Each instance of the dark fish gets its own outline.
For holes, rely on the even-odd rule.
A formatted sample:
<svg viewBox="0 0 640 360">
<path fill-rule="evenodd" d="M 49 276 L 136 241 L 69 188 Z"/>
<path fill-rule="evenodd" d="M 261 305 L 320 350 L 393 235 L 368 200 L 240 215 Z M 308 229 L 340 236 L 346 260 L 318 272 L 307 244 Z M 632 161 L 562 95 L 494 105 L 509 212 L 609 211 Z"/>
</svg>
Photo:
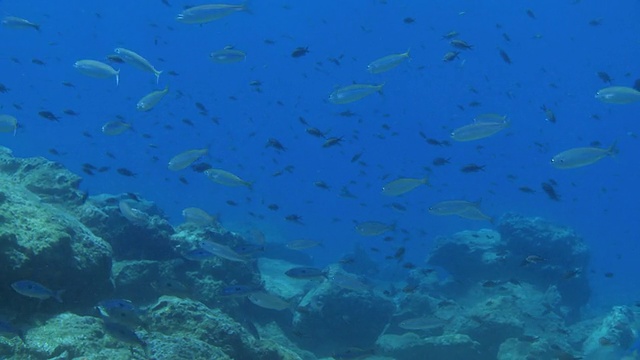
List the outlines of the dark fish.
<svg viewBox="0 0 640 360">
<path fill-rule="evenodd" d="M 348 360 L 363 359 L 375 354 L 375 351 L 372 349 L 364 349 L 352 347 L 343 351 L 334 353 L 332 357 L 337 360 Z"/>
<path fill-rule="evenodd" d="M 343 117 L 351 117 L 356 115 L 357 114 L 349 110 L 346 110 L 339 113 L 339 115 Z"/>
<path fill-rule="evenodd" d="M 327 273 L 320 269 L 311 267 L 296 267 L 290 269 L 285 272 L 285 276 L 286 275 L 292 278 L 301 279 L 308 279 L 327 278 Z"/>
<path fill-rule="evenodd" d="M 548 182 L 542 182 L 541 186 L 543 190 L 551 200 L 558 201 L 560 201 L 560 196 L 556 191 L 554 187 L 555 186 Z"/>
<path fill-rule="evenodd" d="M 44 66 L 47 64 L 45 62 L 39 59 L 35 58 L 34 58 L 30 61 L 34 64 Z"/>
<path fill-rule="evenodd" d="M 606 72 L 599 71 L 598 73 L 597 71 L 597 75 L 604 83 L 611 84 L 612 84 L 613 80 Z"/>
<path fill-rule="evenodd" d="M 226 286 L 221 289 L 220 295 L 226 297 L 242 297 L 247 296 L 252 293 L 260 290 L 254 286 L 242 285 L 233 285 L 231 286 Z"/>
<path fill-rule="evenodd" d="M 194 124 L 190 119 L 184 118 L 180 121 L 186 125 L 191 126 L 192 126 L 193 128 Z"/>
<path fill-rule="evenodd" d="M 552 123 L 556 123 L 556 117 L 553 111 L 545 106 L 546 105 L 543 105 L 539 108 L 545 112 L 546 120 Z"/>
<path fill-rule="evenodd" d="M 5 93 L 9 91 L 11 90 L 5 86 L 6 85 L 0 83 L 0 93 Z"/>
<path fill-rule="evenodd" d="M 211 164 L 205 163 L 199 163 L 191 165 L 191 169 L 199 173 L 203 173 L 207 170 L 212 168 Z"/>
<path fill-rule="evenodd" d="M 269 138 L 265 146 L 266 147 L 272 147 L 277 150 L 282 151 L 286 151 L 286 149 L 279 140 L 278 140 L 274 138 Z"/>
<path fill-rule="evenodd" d="M 279 206 L 276 204 L 272 204 L 274 203 L 267 205 L 267 208 L 270 210 L 275 211 L 279 210 Z"/>
<path fill-rule="evenodd" d="M 532 10 L 527 8 L 526 13 L 530 18 L 535 19 L 536 19 L 536 17 Z"/>
<path fill-rule="evenodd" d="M 461 40 L 457 39 L 454 39 L 450 41 L 450 45 L 456 48 L 465 50 L 469 50 L 473 49 L 473 45 L 468 44 L 466 41 Z"/>
<path fill-rule="evenodd" d="M 438 157 L 433 159 L 432 164 L 435 166 L 442 166 L 450 163 L 450 158 L 449 158 Z"/>
<path fill-rule="evenodd" d="M 67 81 L 63 81 L 62 84 L 64 86 L 72 88 L 75 88 L 75 85 L 72 83 Z"/>
<path fill-rule="evenodd" d="M 64 114 L 72 116 L 76 116 L 80 115 L 78 113 L 71 109 L 65 109 L 63 112 Z"/>
<path fill-rule="evenodd" d="M 328 184 L 327 184 L 323 181 L 318 181 L 314 182 L 314 185 L 319 188 L 327 190 L 331 189 L 330 188 Z"/>
<path fill-rule="evenodd" d="M 466 173 L 472 173 L 482 171 L 484 171 L 485 165 L 478 165 L 473 163 L 465 165 L 461 168 L 461 172 Z"/>
<path fill-rule="evenodd" d="M 17 336 L 23 341 L 21 342 L 25 342 L 24 334 L 22 330 L 15 327 L 9 322 L 4 320 L 0 319 L 0 335 L 7 336 Z"/>
<path fill-rule="evenodd" d="M 296 214 L 290 214 L 292 215 L 288 215 L 284 218 L 288 221 L 296 223 L 302 225 L 304 225 L 302 221 L 302 217 Z"/>
<path fill-rule="evenodd" d="M 415 22 L 415 19 L 411 17 L 407 17 L 403 19 L 403 22 L 406 24 L 411 24 Z"/>
<path fill-rule="evenodd" d="M 360 152 L 352 156 L 351 160 L 349 161 L 352 163 L 353 163 L 359 160 L 363 154 L 363 152 Z"/>
<path fill-rule="evenodd" d="M 208 110 L 206 108 L 202 103 L 198 102 L 196 102 L 195 105 L 200 111 L 201 114 L 206 115 L 208 114 Z"/>
<path fill-rule="evenodd" d="M 525 186 L 521 186 L 523 187 L 519 187 L 518 190 L 524 193 L 535 193 L 535 189 L 534 191 L 532 188 Z"/>
<path fill-rule="evenodd" d="M 343 137 L 330 137 L 324 142 L 322 146 L 324 148 L 328 148 L 337 145 L 339 145 L 343 139 Z"/>
<path fill-rule="evenodd" d="M 59 118 L 49 111 L 41 111 L 37 114 L 42 117 L 50 121 L 54 121 L 58 122 L 59 120 Z"/>
<path fill-rule="evenodd" d="M 304 130 L 310 135 L 322 138 L 326 138 L 325 133 L 316 128 L 310 127 L 309 127 Z"/>
<path fill-rule="evenodd" d="M 111 54 L 106 56 L 106 59 L 111 62 L 115 63 L 122 64 L 125 62 L 119 55 L 113 54 Z"/>
<path fill-rule="evenodd" d="M 151 287 L 159 293 L 165 295 L 180 296 L 178 297 L 188 296 L 190 293 L 189 289 L 183 284 L 177 280 L 171 279 L 164 279 L 157 282 L 151 282 Z"/>
<path fill-rule="evenodd" d="M 98 303 L 97 307 L 100 312 L 101 317 L 102 317 L 114 322 L 129 326 L 138 326 L 142 325 L 142 321 L 140 318 L 142 311 L 134 305 L 131 301 L 124 299 L 110 299 L 108 300 L 104 300 Z"/>
<path fill-rule="evenodd" d="M 215 257 L 216 256 L 212 253 L 203 249 L 199 248 L 186 252 L 183 256 L 185 258 L 192 261 L 203 261 L 211 259 Z"/>
<path fill-rule="evenodd" d="M 301 57 L 305 55 L 309 52 L 308 47 L 298 47 L 292 51 L 291 55 L 293 58 L 297 58 Z"/>
<path fill-rule="evenodd" d="M 136 177 L 137 175 L 137 174 L 128 169 L 124 168 L 118 168 L 116 171 L 121 175 L 129 177 Z"/>
<path fill-rule="evenodd" d="M 141 345 L 146 351 L 146 344 L 135 332 L 125 325 L 108 320 L 103 322 L 104 327 L 107 333 L 119 340 L 132 345 Z"/>
<path fill-rule="evenodd" d="M 498 49 L 499 51 L 499 53 L 504 62 L 506 62 L 508 64 L 512 64 L 512 62 L 509 56 L 504 50 L 500 49 Z"/>
</svg>

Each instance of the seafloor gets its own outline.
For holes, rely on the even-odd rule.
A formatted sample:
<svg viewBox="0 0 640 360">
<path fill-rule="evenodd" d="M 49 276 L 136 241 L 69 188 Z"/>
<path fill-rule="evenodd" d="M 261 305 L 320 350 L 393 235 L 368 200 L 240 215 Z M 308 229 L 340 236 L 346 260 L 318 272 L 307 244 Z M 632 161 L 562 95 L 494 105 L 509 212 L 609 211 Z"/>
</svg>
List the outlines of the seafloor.
<svg viewBox="0 0 640 360">
<path fill-rule="evenodd" d="M 617 306 L 596 317 L 585 318 L 584 309 L 591 295 L 587 276 L 590 258 L 589 249 L 575 231 L 539 218 L 529 218 L 513 214 L 504 215 L 493 230 L 463 231 L 441 239 L 422 264 L 393 276 L 359 249 L 326 268 L 319 278 L 308 280 L 293 279 L 284 273 L 295 266 L 313 266 L 309 257 L 300 251 L 288 249 L 282 244 L 260 243 L 224 229 L 217 223 L 186 223 L 174 228 L 151 201 L 132 194 L 90 195 L 78 189 L 82 179 L 60 165 L 42 158 L 15 159 L 8 148 L 0 148 L 0 334 L 0 359 L 172 359 L 381 359 L 480 360 L 609 359 L 636 358 L 632 351 L 639 308 L 632 304 Z M 196 261 L 183 257 L 205 239 L 232 249 L 253 248 L 255 252 L 234 260 L 232 256 L 209 256 Z M 53 291 L 64 290 L 61 303 L 52 298 L 37 299 L 16 293 L 10 285 L 19 280 L 35 281 Z M 253 291 L 269 294 L 262 302 L 247 299 Z M 231 285 L 249 286 L 249 292 L 228 293 Z M 113 303 L 112 298 L 123 308 L 107 308 Z"/>
</svg>

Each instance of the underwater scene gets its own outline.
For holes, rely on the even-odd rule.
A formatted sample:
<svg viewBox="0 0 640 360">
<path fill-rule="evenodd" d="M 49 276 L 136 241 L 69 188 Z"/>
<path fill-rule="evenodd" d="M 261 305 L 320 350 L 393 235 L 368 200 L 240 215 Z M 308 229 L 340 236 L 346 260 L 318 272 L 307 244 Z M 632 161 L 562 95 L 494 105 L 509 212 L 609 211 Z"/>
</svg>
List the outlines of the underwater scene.
<svg viewBox="0 0 640 360">
<path fill-rule="evenodd" d="M 410 0 L 259 0 L 210 3 L 200 0 L 77 1 L 3 0 L 0 9 L 0 360 L 347 360 L 617 360 L 640 359 L 639 215 L 640 143 L 640 1 L 554 0 L 530 1 Z"/>
</svg>

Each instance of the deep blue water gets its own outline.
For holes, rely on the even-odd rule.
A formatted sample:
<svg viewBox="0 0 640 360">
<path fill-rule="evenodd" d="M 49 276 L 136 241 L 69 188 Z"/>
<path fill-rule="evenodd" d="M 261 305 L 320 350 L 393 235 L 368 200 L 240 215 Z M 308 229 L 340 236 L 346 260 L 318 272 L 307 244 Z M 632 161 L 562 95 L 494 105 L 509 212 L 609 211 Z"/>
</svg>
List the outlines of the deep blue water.
<svg viewBox="0 0 640 360">
<path fill-rule="evenodd" d="M 359 243 L 382 251 L 371 255 L 384 262 L 384 257 L 402 245 L 410 249 L 408 260 L 422 264 L 436 237 L 464 230 L 493 226 L 489 223 L 428 215 L 427 208 L 435 202 L 452 199 L 482 200 L 482 209 L 496 218 L 509 211 L 543 217 L 575 229 L 594 251 L 590 276 L 594 289 L 592 307 L 626 303 L 640 298 L 637 282 L 639 192 L 639 104 L 611 105 L 594 100 L 595 91 L 606 86 L 596 72 L 608 72 L 614 85 L 633 86 L 640 57 L 640 1 L 621 0 L 612 5 L 596 0 L 496 1 L 252 1 L 250 13 L 237 13 L 203 26 L 177 23 L 175 17 L 189 2 L 169 0 L 170 7 L 159 0 L 96 2 L 69 0 L 63 6 L 54 1 L 10 1 L 0 3 L 1 14 L 19 16 L 41 24 L 41 31 L 0 28 L 0 82 L 11 90 L 0 95 L 1 112 L 17 116 L 21 127 L 15 136 L 0 133 L 0 144 L 12 148 L 16 157 L 45 156 L 84 176 L 82 187 L 92 194 L 134 192 L 160 205 L 174 225 L 182 222 L 181 209 L 194 206 L 219 214 L 224 227 L 240 232 L 260 228 L 271 242 L 283 242 L 302 237 L 323 240 L 326 246 L 313 251 L 319 266 L 335 261 Z M 103 60 L 118 46 L 141 53 L 163 72 L 157 85 L 154 76 L 127 65 L 114 64 L 121 69 L 119 86 L 111 79 L 94 79 L 81 74 L 71 66 L 79 59 Z M 168 159 L 182 151 L 210 146 L 210 156 L 201 160 L 255 182 L 252 189 L 226 187 L 210 182 L 204 175 L 187 169 L 178 173 L 167 170 Z M 447 141 L 451 131 L 483 113 L 506 114 L 513 125 L 490 138 L 447 146 L 429 145 L 420 135 Z M 617 140 L 620 154 L 583 168 L 561 171 L 550 166 L 550 158 L 560 151 L 598 141 L 605 147 Z M 385 84 L 383 92 L 345 106 L 328 103 L 328 96 L 336 87 L 356 83 Z M 398 177 L 420 177 L 429 175 L 431 186 L 419 188 L 397 199 L 380 194 L 381 186 Z M 360 237 L 354 230 L 354 222 L 369 220 L 398 224 L 393 241 Z M 411 60 L 377 76 L 366 71 L 369 61 L 411 49 Z M 475 47 L 450 63 L 441 59 L 452 48 L 441 36 L 453 30 Z M 247 53 L 246 62 L 216 65 L 208 54 L 230 44 Z M 151 112 L 139 113 L 134 106 L 141 96 L 168 85 L 171 92 Z M 119 115 L 133 124 L 135 131 L 110 138 L 99 132 L 102 125 Z M 308 135 L 299 118 L 333 136 L 344 136 L 342 145 L 323 149 L 323 140 Z M 551 201 L 541 190 L 540 183 L 554 179 L 562 201 Z M 111 167 L 109 171 L 91 176 L 82 173 L 82 163 Z M 470 162 L 486 166 L 484 173 L 464 174 L 459 169 Z M 282 153 L 264 146 L 270 138 L 276 138 L 288 149 Z M 37 115 L 45 109 L 61 117 L 60 122 L 50 122 Z M 546 122 L 542 104 L 554 110 L 558 123 Z M 289 55 L 297 47 L 309 47 L 309 53 L 297 59 Z M 438 168 L 430 163 L 436 157 L 450 158 L 450 164 Z M 135 178 L 118 175 L 115 168 L 127 168 L 138 174 Z M 304 226 L 284 220 L 289 214 L 301 215 Z M 324 181 L 332 187 L 329 191 L 315 187 L 314 181 Z M 201 116 L 195 102 L 203 103 L 210 114 Z M 507 52 L 513 64 L 502 61 L 499 48 Z M 405 213 L 391 208 L 393 201 L 406 206 Z M 344 186 L 358 198 L 339 196 Z M 537 190 L 533 195 L 519 191 L 521 185 Z M 350 161 L 360 151 L 365 165 Z M 338 115 L 346 109 L 356 114 L 350 118 Z M 294 171 L 272 176 L 289 165 Z M 64 115 L 65 108 L 77 112 L 79 116 Z M 268 210 L 268 204 L 278 204 L 278 211 Z M 259 80 L 261 93 L 250 82 Z M 51 148 L 65 155 L 52 155 Z"/>
</svg>

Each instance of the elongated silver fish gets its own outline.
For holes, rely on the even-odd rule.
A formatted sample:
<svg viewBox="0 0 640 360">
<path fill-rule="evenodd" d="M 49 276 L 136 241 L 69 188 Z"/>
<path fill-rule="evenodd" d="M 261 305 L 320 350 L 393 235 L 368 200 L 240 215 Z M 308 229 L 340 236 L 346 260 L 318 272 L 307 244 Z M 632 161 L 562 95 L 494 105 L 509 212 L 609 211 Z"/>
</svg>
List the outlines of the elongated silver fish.
<svg viewBox="0 0 640 360">
<path fill-rule="evenodd" d="M 208 252 L 220 257 L 231 261 L 240 262 L 245 262 L 248 260 L 243 257 L 227 246 L 211 241 L 205 240 L 199 243 L 200 248 L 201 248 Z"/>
<path fill-rule="evenodd" d="M 141 70 L 153 73 L 156 77 L 157 83 L 159 82 L 159 78 L 162 72 L 163 71 L 156 70 L 152 64 L 145 58 L 133 51 L 125 48 L 117 48 L 113 50 L 124 62 L 133 66 Z"/>
</svg>

